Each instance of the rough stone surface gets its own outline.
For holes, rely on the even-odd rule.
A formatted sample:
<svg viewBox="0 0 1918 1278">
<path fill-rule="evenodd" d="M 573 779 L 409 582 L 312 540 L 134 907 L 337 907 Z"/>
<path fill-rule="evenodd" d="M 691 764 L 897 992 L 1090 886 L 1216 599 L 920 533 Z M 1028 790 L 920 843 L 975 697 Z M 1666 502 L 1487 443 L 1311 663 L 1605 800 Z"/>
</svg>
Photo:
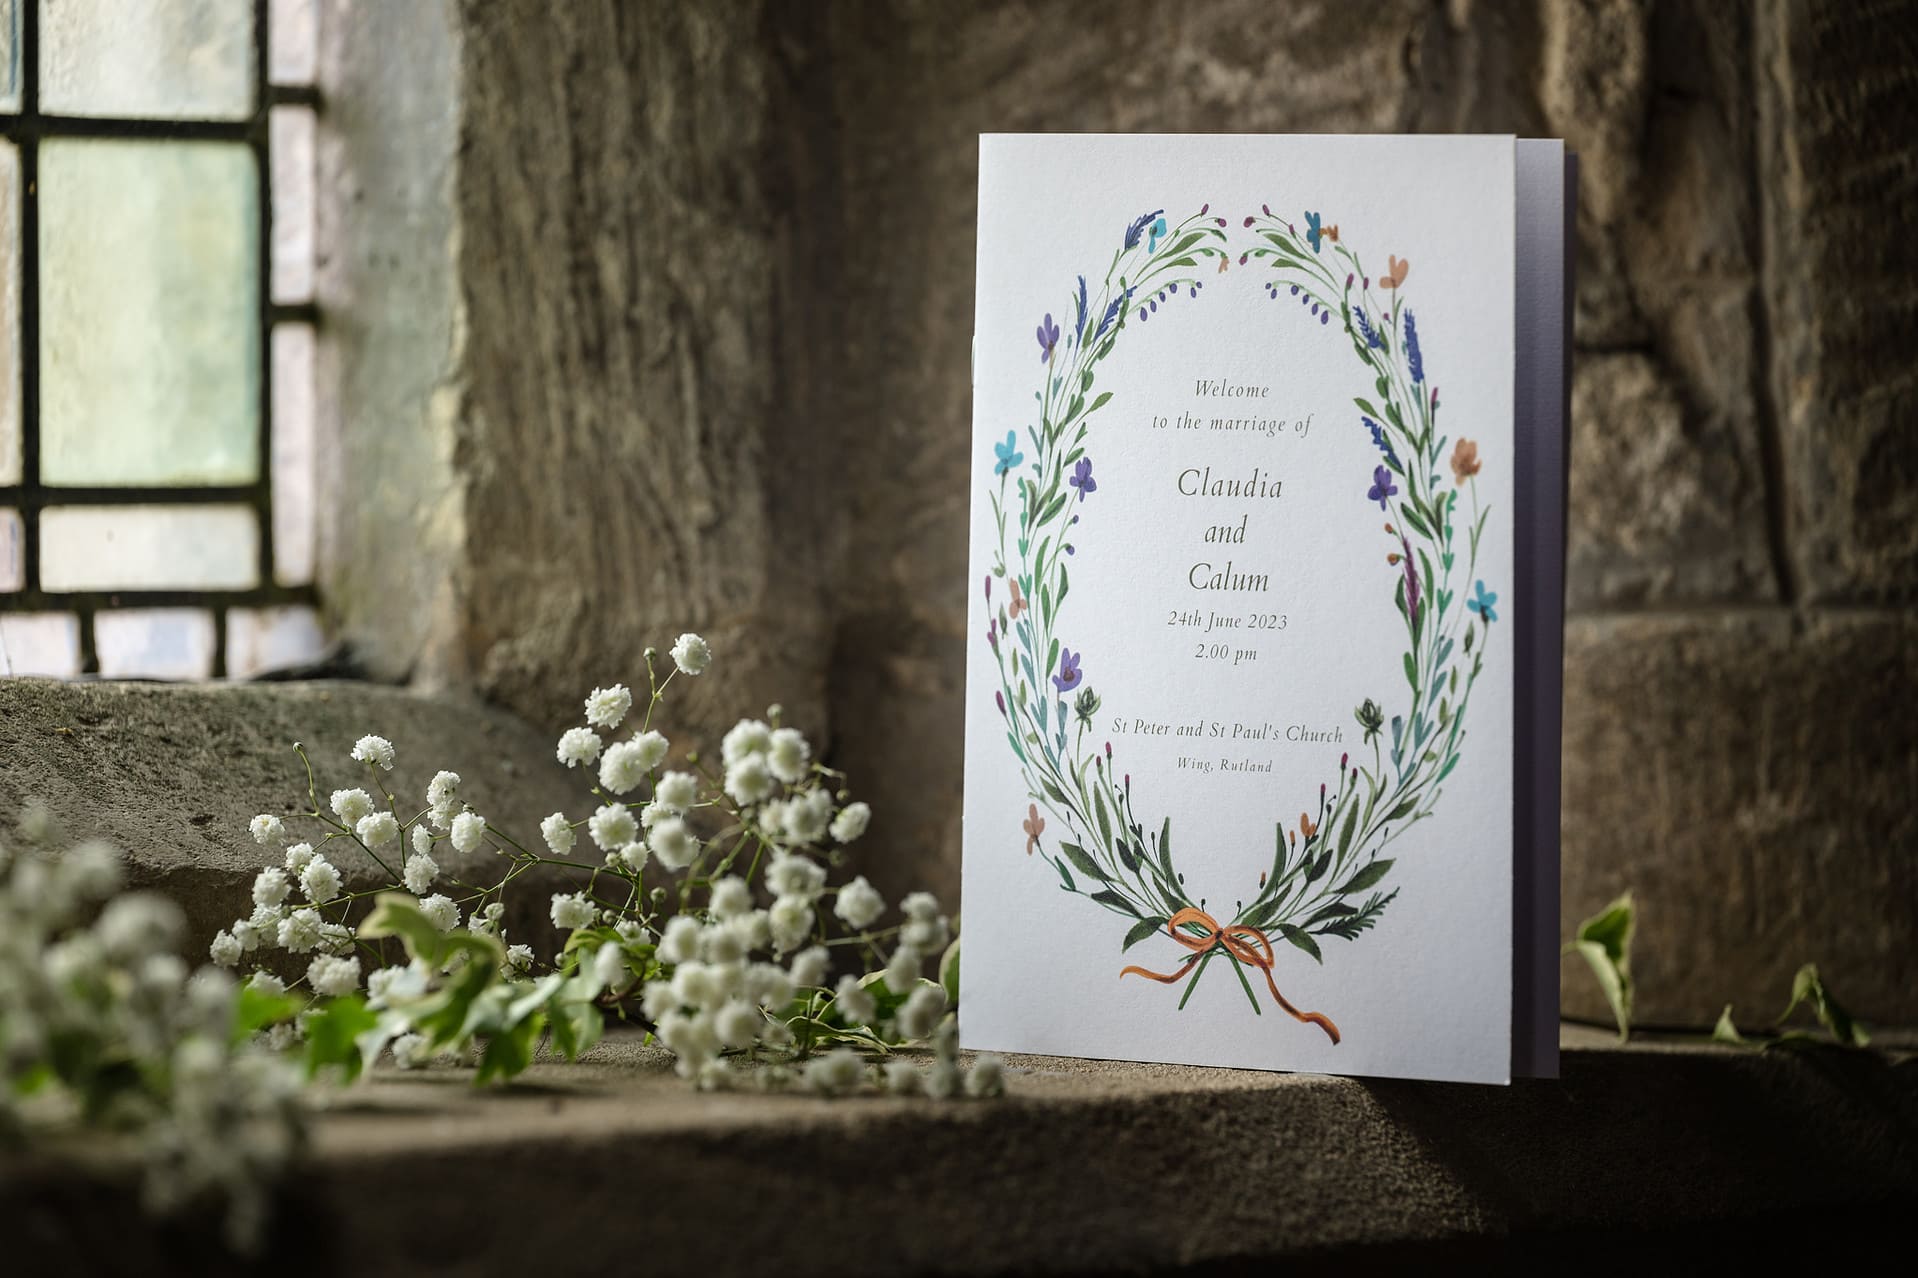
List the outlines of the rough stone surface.
<svg viewBox="0 0 1918 1278">
<path fill-rule="evenodd" d="M 1762 10 L 1760 50 L 1769 87 L 1764 171 L 1775 357 L 1770 376 L 1782 413 L 1781 479 L 1788 497 L 1786 528 L 1805 596 L 1818 601 L 1918 603 L 1918 366 L 1911 357 L 1918 330 L 1918 246 L 1904 224 L 1918 190 L 1918 14 L 1911 4 L 1835 5 L 1776 3 Z"/>
<path fill-rule="evenodd" d="M 1671 1261 L 1696 1249 L 1713 1261 L 1829 1257 L 1835 1236 L 1854 1246 L 1905 1245 L 1903 1219 L 1918 1203 L 1918 1163 L 1907 1135 L 1918 1118 L 1918 1073 L 1907 1055 L 1760 1053 L 1654 1044 L 1617 1049 L 1596 1033 L 1567 1030 L 1563 1079 L 1494 1088 L 1021 1057 L 1011 1058 L 1003 1102 L 861 1099 L 829 1104 L 807 1096 L 693 1093 L 629 1035 L 616 1035 L 577 1066 L 537 1066 L 517 1088 L 476 1093 L 459 1073 L 379 1074 L 318 1122 L 314 1163 L 286 1187 L 281 1230 L 265 1258 L 274 1273 L 484 1274 L 627 1269 L 710 1274 L 983 1273 L 1239 1272 L 1282 1258 L 1385 1271 L 1395 1263 L 1569 1261 L 1599 1236 L 1611 1264 Z M 217 1273 L 239 1269 L 192 1226 L 157 1230 L 132 1207 L 124 1162 L 94 1145 L 0 1168 L 0 1212 L 23 1223 L 10 1238 L 10 1259 L 30 1270 Z"/>
<path fill-rule="evenodd" d="M 805 310 L 781 305 L 789 199 L 768 160 L 787 91 L 765 44 L 758 4 L 681 5 L 525 2 L 460 4 L 463 101 L 457 186 L 467 382 L 454 451 L 468 506 L 462 643 L 480 688 L 545 726 L 567 723 L 594 682 L 645 679 L 641 651 L 690 629 L 704 632 L 724 658 L 724 705 L 714 679 L 688 688 L 678 722 L 716 730 L 779 699 L 801 725 L 822 732 L 828 622 L 817 602 L 821 542 L 832 502 L 826 457 L 791 419 L 780 372 L 804 338 Z"/>
<path fill-rule="evenodd" d="M 461 773 L 461 794 L 494 825 L 529 840 L 546 814 L 562 808 L 577 816 L 590 801 L 576 778 L 570 785 L 547 739 L 506 714 L 451 696 L 430 697 L 360 682 L 228 686 L 90 683 L 11 679 L 0 681 L 0 825 L 9 832 L 26 802 L 42 802 L 71 839 L 103 838 L 126 852 L 130 884 L 163 892 L 187 910 L 191 950 L 197 954 L 217 929 L 251 912 L 250 885 L 261 865 L 278 859 L 278 851 L 255 845 L 246 827 L 256 813 L 281 815 L 294 837 L 317 843 L 318 823 L 293 819 L 307 804 L 307 778 L 292 745 L 302 743 L 312 761 L 321 805 L 335 788 L 372 788 L 365 768 L 348 757 L 355 740 L 370 732 L 386 736 L 396 745 L 397 768 L 382 776 L 408 818 L 425 807 L 424 787 L 441 767 Z M 516 881 L 508 930 L 547 953 L 556 941 L 537 882 Z M 495 853 L 460 857 L 445 846 L 435 854 L 446 874 L 489 884 L 503 873 Z M 372 886 L 377 868 L 356 855 L 330 854 L 351 890 Z"/>
<path fill-rule="evenodd" d="M 1918 747 L 1908 708 L 1918 704 L 1918 617 L 1864 613 L 1803 616 L 1769 609 L 1704 618 L 1633 617 L 1577 619 L 1567 632 L 1562 907 L 1567 930 L 1627 887 L 1635 890 L 1641 914 L 1633 956 L 1639 1018 L 1650 1024 L 1709 1024 L 1728 1001 L 1748 1017 L 1766 1021 L 1784 1008 L 1797 966 L 1814 960 L 1848 1006 L 1867 1021 L 1909 1022 L 1918 1013 L 1918 811 L 1912 803 Z M 1589 975 L 1567 959 L 1562 987 L 1567 1014 L 1606 1019 L 1605 1005 Z"/>
</svg>

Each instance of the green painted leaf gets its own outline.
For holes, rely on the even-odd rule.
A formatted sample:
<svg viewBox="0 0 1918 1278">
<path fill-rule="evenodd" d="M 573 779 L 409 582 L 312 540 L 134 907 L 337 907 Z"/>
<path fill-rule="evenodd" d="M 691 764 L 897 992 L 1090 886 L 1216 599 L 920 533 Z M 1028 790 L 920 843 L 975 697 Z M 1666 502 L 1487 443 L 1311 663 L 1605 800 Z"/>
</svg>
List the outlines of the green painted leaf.
<svg viewBox="0 0 1918 1278">
<path fill-rule="evenodd" d="M 1102 786 L 1096 786 L 1093 791 L 1095 812 L 1103 846 L 1110 848 L 1112 842 L 1110 821 Z"/>
<path fill-rule="evenodd" d="M 1089 854 L 1084 851 L 1079 845 L 1061 840 L 1059 846 L 1074 868 L 1086 875 L 1101 882 L 1111 882 L 1110 877 Z"/>
<path fill-rule="evenodd" d="M 1404 672 L 1412 689 L 1416 692 L 1418 688 L 1418 681 L 1416 665 L 1413 656 L 1410 652 L 1402 653 Z"/>
<path fill-rule="evenodd" d="M 1337 889 L 1335 895 L 1341 896 L 1368 888 L 1376 884 L 1387 874 L 1394 863 L 1394 859 L 1383 859 L 1370 862 L 1351 877 L 1347 882 Z"/>
<path fill-rule="evenodd" d="M 1311 956 L 1316 961 L 1322 963 L 1322 954 L 1316 941 L 1308 934 L 1299 928 L 1290 924 L 1283 924 L 1280 929 L 1284 938 Z"/>
<path fill-rule="evenodd" d="M 1358 810 L 1357 804 L 1353 804 L 1350 809 L 1341 829 L 1337 850 L 1342 855 L 1350 848 L 1357 822 Z"/>
<path fill-rule="evenodd" d="M 1385 819 L 1387 823 L 1399 820 L 1412 812 L 1417 807 L 1417 796 L 1412 796 L 1402 801 L 1389 812 Z"/>
<path fill-rule="evenodd" d="M 1136 907 L 1122 895 L 1109 889 L 1103 889 L 1091 894 L 1090 899 L 1101 904 L 1111 907 L 1136 918 L 1140 916 Z"/>
<path fill-rule="evenodd" d="M 1158 917 L 1142 920 L 1128 931 L 1122 945 L 1122 952 L 1153 935 L 1165 927 L 1167 919 Z"/>
</svg>

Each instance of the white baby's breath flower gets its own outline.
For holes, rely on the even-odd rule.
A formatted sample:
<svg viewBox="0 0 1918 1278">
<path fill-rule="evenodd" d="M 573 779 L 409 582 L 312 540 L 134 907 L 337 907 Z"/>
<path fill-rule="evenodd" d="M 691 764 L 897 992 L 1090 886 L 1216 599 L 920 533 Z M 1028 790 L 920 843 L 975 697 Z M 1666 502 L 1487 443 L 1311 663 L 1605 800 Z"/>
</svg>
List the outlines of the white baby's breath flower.
<svg viewBox="0 0 1918 1278">
<path fill-rule="evenodd" d="M 1002 1095 L 1005 1091 L 1003 1058 L 989 1054 L 976 1057 L 965 1081 L 965 1089 L 969 1094 L 979 1097 L 990 1097 Z"/>
<path fill-rule="evenodd" d="M 317 949 L 321 941 L 321 919 L 317 911 L 310 908 L 302 908 L 294 911 L 278 924 L 277 939 L 280 946 L 293 953 L 307 953 Z"/>
<path fill-rule="evenodd" d="M 701 940 L 703 959 L 709 963 L 728 967 L 743 962 L 747 952 L 746 938 L 740 931 L 724 923 L 719 923 L 703 928 Z"/>
<path fill-rule="evenodd" d="M 457 903 L 444 894 L 435 894 L 421 899 L 419 905 L 420 912 L 441 932 L 449 932 L 458 926 L 460 915 Z"/>
<path fill-rule="evenodd" d="M 287 913 L 287 908 L 277 904 L 257 904 L 248 921 L 250 925 L 259 930 L 269 945 L 277 935 L 279 925 Z"/>
<path fill-rule="evenodd" d="M 762 908 L 757 908 L 727 922 L 727 926 L 736 929 L 745 940 L 746 948 L 750 950 L 765 949 L 770 943 L 770 927 L 768 911 Z"/>
<path fill-rule="evenodd" d="M 404 865 L 403 882 L 407 890 L 417 896 L 425 893 L 437 876 L 439 866 L 428 853 L 422 851 L 411 854 Z"/>
<path fill-rule="evenodd" d="M 909 918 L 915 920 L 928 920 L 938 917 L 940 911 L 937 899 L 933 894 L 923 891 L 916 891 L 904 898 L 900 904 L 901 911 Z"/>
<path fill-rule="evenodd" d="M 276 906 L 285 900 L 291 889 L 286 873 L 278 868 L 268 867 L 261 870 L 254 880 L 252 891 L 252 898 L 257 906 Z"/>
<path fill-rule="evenodd" d="M 857 976 L 849 974 L 840 979 L 834 997 L 834 1005 L 847 1024 L 855 1026 L 870 1024 L 877 1012 L 877 1002 L 870 990 L 862 986 Z"/>
<path fill-rule="evenodd" d="M 450 838 L 455 850 L 461 853 L 470 853 L 482 846 L 486 830 L 486 818 L 472 811 L 464 811 L 454 818 L 451 824 Z"/>
<path fill-rule="evenodd" d="M 550 851 L 557 857 L 564 857 L 573 849 L 576 837 L 575 832 L 563 813 L 555 812 L 543 819 L 540 825 L 541 834 Z"/>
<path fill-rule="evenodd" d="M 243 953 L 249 953 L 259 948 L 264 939 L 260 928 L 256 926 L 251 919 L 236 919 L 229 929 L 232 936 L 240 946 Z"/>
<path fill-rule="evenodd" d="M 736 875 L 728 875 L 715 882 L 712 886 L 709 899 L 709 908 L 715 917 L 724 920 L 731 919 L 749 912 L 753 908 L 751 889 L 744 879 Z"/>
<path fill-rule="evenodd" d="M 324 858 L 316 856 L 300 874 L 300 889 L 311 903 L 318 904 L 327 904 L 338 897 L 342 881 L 339 871 Z"/>
<path fill-rule="evenodd" d="M 679 671 L 690 676 L 699 676 L 709 667 L 712 657 L 710 647 L 705 639 L 694 633 L 682 633 L 671 647 L 670 654 Z"/>
<path fill-rule="evenodd" d="M 638 840 L 625 844 L 614 854 L 625 868 L 634 875 L 642 872 L 650 857 L 650 850 L 644 842 Z"/>
<path fill-rule="evenodd" d="M 790 727 L 781 727 L 770 734 L 767 756 L 769 768 L 780 781 L 796 784 L 806 776 L 810 758 L 810 747 L 802 733 Z"/>
<path fill-rule="evenodd" d="M 715 1032 L 724 1046 L 737 1049 L 749 1046 L 754 1040 L 760 1026 L 764 1024 L 764 1018 L 759 1009 L 742 999 L 734 998 L 724 1003 L 715 1014 L 714 1021 Z"/>
<path fill-rule="evenodd" d="M 556 927 L 573 930 L 592 924 L 596 912 L 592 901 L 583 893 L 554 894 L 551 899 L 549 912 L 551 920 Z"/>
<path fill-rule="evenodd" d="M 815 844 L 824 839 L 832 813 L 832 800 L 829 792 L 819 786 L 796 795 L 786 803 L 782 817 L 785 838 L 790 842 L 803 845 Z"/>
<path fill-rule="evenodd" d="M 785 1006 L 793 997 L 792 979 L 786 970 L 772 963 L 758 962 L 749 966 L 745 972 L 742 987 L 747 998 L 760 1006 L 776 1008 Z"/>
<path fill-rule="evenodd" d="M 892 1059 L 883 1066 L 884 1079 L 887 1090 L 894 1095 L 907 1096 L 920 1094 L 924 1089 L 922 1073 L 912 1061 L 904 1059 Z"/>
<path fill-rule="evenodd" d="M 413 851 L 417 854 L 430 856 L 434 841 L 434 835 L 426 822 L 420 821 L 413 826 L 410 835 L 410 840 Z"/>
<path fill-rule="evenodd" d="M 355 788 L 333 791 L 330 801 L 332 809 L 341 823 L 349 827 L 356 826 L 359 820 L 374 811 L 375 804 L 364 789 Z"/>
<path fill-rule="evenodd" d="M 263 846 L 271 843 L 278 843 L 284 840 L 286 833 L 282 819 L 275 815 L 262 814 L 254 817 L 250 823 L 250 831 L 255 843 Z"/>
<path fill-rule="evenodd" d="M 284 855 L 284 866 L 287 872 L 297 876 L 317 854 L 310 844 L 302 842 L 288 847 Z"/>
<path fill-rule="evenodd" d="M 790 951 L 802 944 L 813 927 L 815 916 L 809 898 L 797 896 L 780 896 L 768 912 L 774 948 L 781 953 Z"/>
<path fill-rule="evenodd" d="M 655 790 L 654 804 L 666 811 L 681 812 L 689 808 L 697 801 L 698 787 L 697 778 L 688 772 L 672 771 L 662 775 Z"/>
<path fill-rule="evenodd" d="M 276 997 L 284 994 L 286 989 L 284 981 L 273 973 L 263 970 L 258 970 L 246 981 L 246 987 L 258 993 L 271 997 Z"/>
<path fill-rule="evenodd" d="M 243 943 L 231 932 L 223 929 L 216 934 L 209 948 L 209 956 L 214 963 L 222 967 L 233 967 L 237 965 L 244 951 Z"/>
<path fill-rule="evenodd" d="M 395 763 L 395 752 L 391 741 L 376 735 L 367 735 L 360 738 L 352 749 L 351 757 L 356 761 L 376 766 L 385 771 L 392 771 Z"/>
<path fill-rule="evenodd" d="M 680 963 L 670 979 L 674 996 L 679 1004 L 688 1007 L 701 1007 L 713 1000 L 718 992 L 718 982 L 712 967 L 700 961 Z"/>
<path fill-rule="evenodd" d="M 668 739 L 657 730 L 648 730 L 632 738 L 631 744 L 637 748 L 643 768 L 649 772 L 664 762 L 670 747 Z"/>
<path fill-rule="evenodd" d="M 775 896 L 800 898 L 809 903 L 815 899 L 823 888 L 826 878 L 826 869 L 803 854 L 780 852 L 775 854 L 768 866 L 766 884 Z"/>
<path fill-rule="evenodd" d="M 839 1048 L 815 1057 L 807 1063 L 804 1073 L 805 1086 L 824 1095 L 840 1095 L 857 1088 L 863 1076 L 864 1066 L 858 1054 L 849 1049 Z"/>
<path fill-rule="evenodd" d="M 638 824 L 630 809 L 622 802 L 599 807 L 588 822 L 589 832 L 595 844 L 603 851 L 615 851 L 638 837 Z"/>
<path fill-rule="evenodd" d="M 430 1060 L 431 1055 L 426 1037 L 418 1033 L 407 1033 L 393 1040 L 391 1048 L 395 1063 L 400 1069 L 409 1070 L 421 1068 Z"/>
<path fill-rule="evenodd" d="M 441 807 L 450 803 L 455 799 L 461 780 L 460 775 L 449 770 L 439 770 L 429 783 L 426 793 L 427 802 L 430 807 Z"/>
<path fill-rule="evenodd" d="M 900 944 L 894 950 L 885 973 L 884 980 L 890 990 L 897 994 L 906 994 L 918 980 L 923 957 L 921 953 L 909 945 Z"/>
<path fill-rule="evenodd" d="M 776 793 L 777 783 L 762 755 L 748 755 L 727 767 L 724 784 L 725 792 L 741 807 L 750 806 L 770 798 Z"/>
<path fill-rule="evenodd" d="M 506 957 L 506 966 L 514 972 L 523 973 L 530 971 L 534 958 L 532 946 L 524 944 L 515 944 L 508 947 Z"/>
<path fill-rule="evenodd" d="M 631 691 L 622 684 L 615 684 L 607 688 L 595 688 L 585 701 L 585 718 L 589 724 L 608 729 L 616 728 L 630 710 L 633 700 Z"/>
<path fill-rule="evenodd" d="M 678 1009 L 678 1004 L 670 982 L 665 980 L 654 980 L 644 985 L 641 996 L 641 1010 L 646 1019 L 656 1024 L 667 1014 Z"/>
<path fill-rule="evenodd" d="M 621 741 L 607 747 L 600 761 L 598 776 L 601 787 L 617 795 L 623 795 L 631 791 L 643 781 L 648 770 L 638 741 Z"/>
<path fill-rule="evenodd" d="M 728 768 L 749 756 L 765 754 L 771 747 L 771 730 L 765 722 L 752 719 L 741 719 L 727 732 L 722 740 L 722 760 Z"/>
<path fill-rule="evenodd" d="M 663 867 L 672 871 L 683 870 L 693 862 L 700 849 L 700 843 L 682 818 L 669 817 L 659 821 L 648 834 L 648 845 Z"/>
<path fill-rule="evenodd" d="M 862 874 L 839 889 L 834 908 L 834 914 L 854 930 L 862 930 L 868 927 L 882 915 L 886 907 L 883 897 Z"/>
<path fill-rule="evenodd" d="M 866 831 L 872 811 L 866 802 L 854 802 L 842 809 L 831 823 L 830 831 L 834 839 L 841 843 L 849 843 L 859 838 Z"/>
<path fill-rule="evenodd" d="M 936 916 L 930 919 L 912 919 L 901 926 L 900 937 L 902 943 L 922 953 L 930 954 L 942 951 L 950 942 L 949 922 L 945 916 Z"/>
<path fill-rule="evenodd" d="M 359 821 L 355 828 L 356 835 L 367 847 L 377 850 L 396 842 L 400 836 L 400 825 L 392 812 L 374 812 Z"/>
<path fill-rule="evenodd" d="M 946 1060 L 936 1060 L 924 1079 L 924 1090 L 929 1097 L 938 1100 L 947 1100 L 957 1095 L 962 1085 L 959 1071 L 953 1062 Z"/>
<path fill-rule="evenodd" d="M 926 1038 L 937 1027 L 946 1010 L 947 1000 L 943 987 L 928 983 L 920 983 L 914 987 L 896 1015 L 896 1025 L 901 1036 L 908 1039 Z"/>
<path fill-rule="evenodd" d="M 699 953 L 702 928 L 697 921 L 684 915 L 677 915 L 668 920 L 662 933 L 657 955 L 665 962 L 676 964 L 694 960 Z"/>
<path fill-rule="evenodd" d="M 598 758 L 602 747 L 602 739 L 590 729 L 582 727 L 573 727 L 563 733 L 558 741 L 556 752 L 558 761 L 570 768 L 590 764 Z"/>
<path fill-rule="evenodd" d="M 814 945 L 794 956 L 789 967 L 789 974 L 793 985 L 800 988 L 817 988 L 821 986 L 829 969 L 830 961 L 829 951 L 825 947 Z"/>
<path fill-rule="evenodd" d="M 336 997 L 354 992 L 359 986 L 360 965 L 359 958 L 322 955 L 312 960 L 307 970 L 307 979 L 314 991 L 320 995 Z"/>
</svg>

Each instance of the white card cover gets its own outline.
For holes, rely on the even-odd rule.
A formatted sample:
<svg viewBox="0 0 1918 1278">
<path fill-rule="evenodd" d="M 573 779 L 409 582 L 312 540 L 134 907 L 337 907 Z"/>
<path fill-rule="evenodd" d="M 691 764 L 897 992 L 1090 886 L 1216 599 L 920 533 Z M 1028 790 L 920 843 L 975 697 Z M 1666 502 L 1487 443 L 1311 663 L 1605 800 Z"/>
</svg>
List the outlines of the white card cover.
<svg viewBox="0 0 1918 1278">
<path fill-rule="evenodd" d="M 969 1048 L 1493 1083 L 1556 1070 L 1557 825 L 1569 163 L 1560 145 L 1495 137 L 1344 137 L 989 135 L 981 145 L 970 558 L 961 1035 Z"/>
</svg>

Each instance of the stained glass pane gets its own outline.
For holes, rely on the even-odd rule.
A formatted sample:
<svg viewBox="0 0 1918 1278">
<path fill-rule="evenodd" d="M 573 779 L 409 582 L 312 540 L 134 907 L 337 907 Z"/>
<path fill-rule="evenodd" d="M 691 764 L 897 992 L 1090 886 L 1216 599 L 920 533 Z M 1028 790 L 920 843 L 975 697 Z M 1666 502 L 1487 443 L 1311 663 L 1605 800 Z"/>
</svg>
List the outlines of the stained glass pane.
<svg viewBox="0 0 1918 1278">
<path fill-rule="evenodd" d="M 21 42 L 22 0 L 0 0 L 0 112 L 12 113 L 20 111 L 22 78 L 21 63 Z"/>
<path fill-rule="evenodd" d="M 310 607 L 271 607 L 258 609 L 234 608 L 227 613 L 226 671 L 232 677 L 248 677 L 268 670 L 282 669 L 314 660 L 322 652 L 324 641 L 317 615 Z"/>
<path fill-rule="evenodd" d="M 315 113 L 306 107 L 281 107 L 270 112 L 270 161 L 272 192 L 272 242 L 271 285 L 274 302 L 297 303 L 311 300 L 314 284 L 315 236 Z"/>
<path fill-rule="evenodd" d="M 103 611 L 94 617 L 95 647 L 100 673 L 103 677 L 201 679 L 211 675 L 216 633 L 212 615 L 205 609 L 171 608 Z"/>
<path fill-rule="evenodd" d="M 272 487 L 275 580 L 282 585 L 296 586 L 311 583 L 314 573 L 316 522 L 314 331 L 309 325 L 283 324 L 274 327 L 272 339 L 273 418 Z"/>
<path fill-rule="evenodd" d="M 269 79 L 276 84 L 301 86 L 312 85 L 317 79 L 319 9 L 318 0 L 272 0 L 268 19 L 269 53 Z"/>
<path fill-rule="evenodd" d="M 0 613 L 0 675 L 26 676 L 71 677 L 80 673 L 78 619 L 74 614 L 54 613 Z"/>
<path fill-rule="evenodd" d="M 244 144 L 64 139 L 44 140 L 39 150 L 41 477 L 49 485 L 244 483 L 257 478 L 261 338 L 258 321 L 258 190 L 254 155 Z"/>
<path fill-rule="evenodd" d="M 22 478 L 21 423 L 21 384 L 19 358 L 20 276 L 19 247 L 19 160 L 17 148 L 13 142 L 0 140 L 0 485 L 18 484 Z"/>
<path fill-rule="evenodd" d="M 135 589 L 240 589 L 257 585 L 258 521 L 255 512 L 247 506 L 206 504 L 182 506 L 133 505 L 48 507 L 40 515 L 40 570 L 42 587 L 52 591 Z"/>
<path fill-rule="evenodd" d="M 242 118 L 252 113 L 254 83 L 253 0 L 40 0 L 39 49 L 39 109 L 50 114 L 207 119 Z"/>
<path fill-rule="evenodd" d="M 0 593 L 15 592 L 25 587 L 24 534 L 20 511 L 0 508 Z"/>
</svg>

